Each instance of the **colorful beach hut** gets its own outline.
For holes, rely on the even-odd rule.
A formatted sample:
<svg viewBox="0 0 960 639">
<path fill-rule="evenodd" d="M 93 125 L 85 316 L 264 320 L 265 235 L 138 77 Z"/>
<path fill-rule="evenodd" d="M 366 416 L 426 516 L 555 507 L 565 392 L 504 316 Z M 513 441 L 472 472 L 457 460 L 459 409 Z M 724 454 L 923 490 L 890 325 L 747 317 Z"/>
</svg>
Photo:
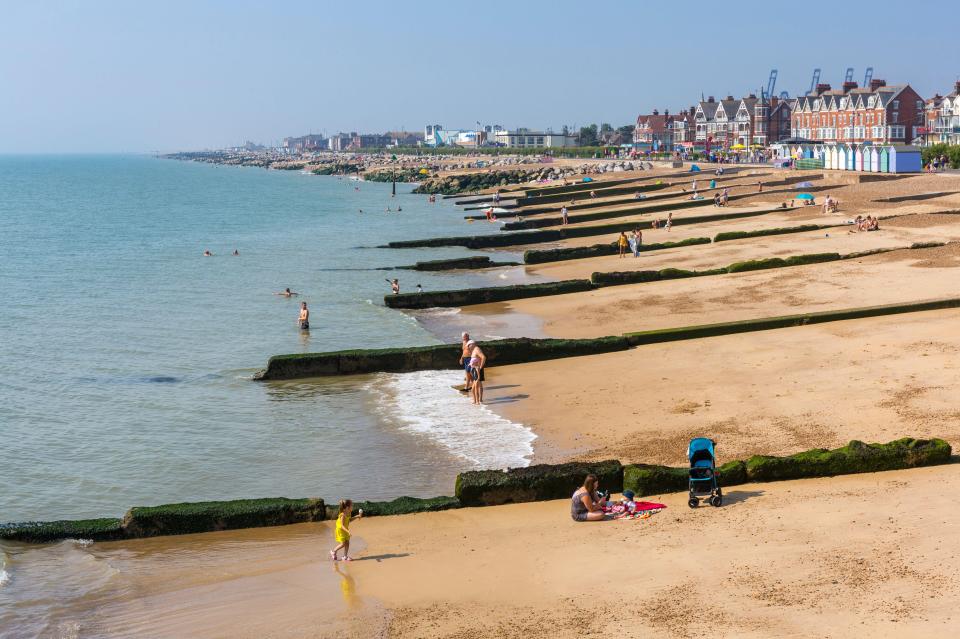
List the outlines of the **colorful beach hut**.
<svg viewBox="0 0 960 639">
<path fill-rule="evenodd" d="M 919 148 L 911 146 L 894 146 L 889 148 L 889 173 L 909 173 L 922 171 L 922 165 L 921 152 Z"/>
</svg>

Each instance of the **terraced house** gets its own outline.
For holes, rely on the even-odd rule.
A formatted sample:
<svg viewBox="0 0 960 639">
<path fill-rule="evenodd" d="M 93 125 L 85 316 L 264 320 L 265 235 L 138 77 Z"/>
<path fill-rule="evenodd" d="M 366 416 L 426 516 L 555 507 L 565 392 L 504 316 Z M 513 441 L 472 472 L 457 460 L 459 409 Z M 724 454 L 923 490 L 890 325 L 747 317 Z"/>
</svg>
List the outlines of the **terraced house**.
<svg viewBox="0 0 960 639">
<path fill-rule="evenodd" d="M 708 140 L 712 148 L 729 148 L 735 145 L 748 146 L 752 144 L 765 145 L 790 137 L 790 118 L 791 108 L 789 102 L 775 98 L 757 97 L 754 93 L 740 99 L 734 99 L 731 95 L 718 102 L 712 97 L 699 103 L 694 114 L 696 144 L 705 145 Z"/>
<path fill-rule="evenodd" d="M 925 124 L 925 102 L 908 84 L 887 86 L 885 80 L 871 80 L 870 87 L 861 88 L 854 82 L 845 82 L 841 90 L 832 90 L 829 84 L 819 84 L 812 93 L 798 98 L 792 116 L 792 137 L 806 139 L 816 143 L 883 144 L 908 144 L 920 134 Z"/>
<path fill-rule="evenodd" d="M 945 96 L 936 95 L 926 102 L 926 125 L 923 131 L 924 141 L 928 144 L 946 143 L 951 144 L 960 144 L 960 81 L 956 81 L 953 92 Z"/>
</svg>

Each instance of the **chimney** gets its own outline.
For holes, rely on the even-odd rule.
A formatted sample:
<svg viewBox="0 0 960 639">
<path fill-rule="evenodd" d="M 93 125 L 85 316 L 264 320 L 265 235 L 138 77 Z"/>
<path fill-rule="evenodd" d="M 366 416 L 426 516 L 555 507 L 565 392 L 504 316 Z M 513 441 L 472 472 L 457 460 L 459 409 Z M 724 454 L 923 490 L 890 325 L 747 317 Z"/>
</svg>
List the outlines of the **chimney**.
<svg viewBox="0 0 960 639">
<path fill-rule="evenodd" d="M 665 117 L 669 116 L 669 109 L 665 109 L 664 114 Z"/>
<path fill-rule="evenodd" d="M 879 79 L 872 79 L 870 83 L 870 90 L 875 91 L 881 87 L 886 86 L 886 81 Z"/>
<path fill-rule="evenodd" d="M 715 100 L 714 96 L 709 96 L 708 100 L 707 101 L 708 103 L 712 103 L 716 101 Z"/>
<path fill-rule="evenodd" d="M 656 116 L 660 114 L 659 113 L 658 109 L 654 109 L 652 113 L 652 115 Z"/>
<path fill-rule="evenodd" d="M 756 99 L 756 95 L 752 93 L 747 96 L 749 100 L 750 99 Z"/>
<path fill-rule="evenodd" d="M 820 95 L 827 91 L 831 91 L 831 85 L 828 83 L 820 83 L 816 85 L 815 92 L 816 95 Z"/>
<path fill-rule="evenodd" d="M 849 93 L 850 90 L 858 88 L 858 85 L 856 81 L 845 81 L 843 84 L 843 90 L 844 94 Z"/>
<path fill-rule="evenodd" d="M 696 108 L 692 106 L 689 109 L 689 114 L 690 116 L 694 116 L 696 111 Z"/>
<path fill-rule="evenodd" d="M 960 94 L 960 80 L 959 80 L 955 82 L 955 92 L 959 94 Z"/>
<path fill-rule="evenodd" d="M 772 96 L 770 99 L 769 103 L 771 108 L 777 106 L 779 98 L 776 96 Z"/>
<path fill-rule="evenodd" d="M 728 101 L 732 101 L 734 99 L 732 95 L 727 95 L 725 99 Z"/>
</svg>

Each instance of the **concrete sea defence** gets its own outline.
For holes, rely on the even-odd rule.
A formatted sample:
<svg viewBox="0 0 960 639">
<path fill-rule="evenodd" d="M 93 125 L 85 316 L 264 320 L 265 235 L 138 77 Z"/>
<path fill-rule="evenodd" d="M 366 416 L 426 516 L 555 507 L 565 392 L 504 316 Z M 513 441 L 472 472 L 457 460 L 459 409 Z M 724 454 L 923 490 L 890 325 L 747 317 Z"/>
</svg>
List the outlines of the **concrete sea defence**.
<svg viewBox="0 0 960 639">
<path fill-rule="evenodd" d="M 634 220 L 630 221 L 592 226 L 565 226 L 554 229 L 547 229 L 483 235 L 430 238 L 415 240 L 393 241 L 376 248 L 416 248 L 454 246 L 461 246 L 472 249 L 492 248 L 561 241 L 565 239 L 580 237 L 589 237 L 631 231 L 644 222 Z M 781 210 L 780 208 L 773 208 L 684 219 L 680 218 L 672 220 L 674 225 L 692 224 L 701 221 L 731 219 L 763 215 Z M 618 217 L 651 212 L 650 210 L 621 211 Z"/>
<path fill-rule="evenodd" d="M 539 297 L 592 290 L 594 287 L 589 280 L 577 279 L 553 282 L 453 290 L 387 295 L 383 298 L 385 303 L 389 308 L 418 309 L 440 307 L 457 307 L 483 303 L 488 303 L 533 297 Z"/>
<path fill-rule="evenodd" d="M 402 497 L 386 502 L 354 502 L 354 509 L 363 509 L 365 517 L 427 512 L 473 506 L 483 506 L 569 498 L 590 472 L 597 475 L 603 489 L 614 493 L 630 488 L 640 497 L 687 490 L 688 468 L 638 464 L 624 465 L 616 460 L 539 465 L 503 470 L 467 471 L 456 476 L 455 497 L 444 496 L 425 499 Z M 267 498 L 227 501 L 186 503 L 131 508 L 122 519 L 110 518 L 0 524 L 0 539 L 23 542 L 43 543 L 72 538 L 105 541 L 168 535 L 189 534 L 243 528 L 272 526 L 329 520 L 336 516 L 337 509 L 318 498 L 291 499 Z M 894 470 L 951 463 L 952 449 L 945 440 L 904 438 L 883 444 L 867 444 L 856 440 L 835 450 L 814 449 L 783 457 L 757 455 L 745 461 L 731 461 L 719 467 L 718 479 L 722 488 L 750 482 L 762 482 Z"/>
<path fill-rule="evenodd" d="M 424 261 L 419 261 L 412 265 L 393 267 L 399 269 L 425 271 L 459 270 L 470 269 L 481 269 L 505 266 L 515 266 L 520 264 L 516 262 L 495 262 L 488 256 L 467 256 L 469 257 Z"/>
<path fill-rule="evenodd" d="M 529 250 L 524 252 L 524 264 L 540 264 L 549 262 L 588 258 L 618 254 L 618 246 L 616 241 L 609 243 L 598 244 L 581 247 L 562 247 L 551 249 Z M 674 242 L 651 243 L 642 245 L 640 252 L 644 252 L 711 243 L 710 238 L 701 237 L 699 238 L 688 238 Z"/>
<path fill-rule="evenodd" d="M 540 339 L 520 338 L 485 341 L 483 347 L 490 364 L 505 365 L 619 351 L 641 345 L 807 325 L 812 324 L 923 311 L 960 308 L 960 298 L 942 299 L 826 311 L 626 333 L 621 335 L 584 339 Z M 271 357 L 265 370 L 258 372 L 253 378 L 261 381 L 384 372 L 408 372 L 422 370 L 446 370 L 458 368 L 460 344 L 446 344 L 429 346 L 280 355 Z"/>
<path fill-rule="evenodd" d="M 427 370 L 445 370 L 459 368 L 461 344 L 441 344 L 428 346 L 386 349 L 374 349 L 281 355 L 270 357 L 266 368 L 255 375 L 254 380 L 263 381 L 384 372 L 407 372 Z M 489 363 L 503 365 L 625 350 L 630 347 L 622 335 L 583 339 L 542 339 L 518 338 L 484 341 L 483 348 Z"/>
<path fill-rule="evenodd" d="M 951 446 L 943 439 L 918 440 L 910 437 L 882 444 L 868 444 L 855 440 L 842 447 L 832 450 L 814 449 L 783 457 L 756 455 L 744 461 L 732 461 L 719 466 L 717 477 L 721 488 L 752 482 L 762 482 L 885 471 L 951 463 Z M 624 466 L 622 485 L 624 489 L 632 490 L 638 495 L 648 496 L 687 490 L 689 468 L 639 464 Z"/>
</svg>

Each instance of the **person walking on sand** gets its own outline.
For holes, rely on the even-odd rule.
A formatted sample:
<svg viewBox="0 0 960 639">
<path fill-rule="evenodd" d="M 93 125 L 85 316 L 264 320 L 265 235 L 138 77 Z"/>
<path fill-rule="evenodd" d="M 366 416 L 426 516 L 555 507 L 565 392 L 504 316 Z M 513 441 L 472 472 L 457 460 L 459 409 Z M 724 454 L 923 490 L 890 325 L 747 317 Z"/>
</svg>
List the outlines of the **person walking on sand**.
<svg viewBox="0 0 960 639">
<path fill-rule="evenodd" d="M 568 209 L 565 205 L 561 209 L 562 225 L 568 225 Z"/>
<path fill-rule="evenodd" d="M 633 232 L 633 254 L 635 258 L 638 258 L 641 250 L 642 244 L 642 232 L 638 226 Z"/>
<path fill-rule="evenodd" d="M 672 219 L 673 213 L 669 211 L 665 225 L 665 227 L 668 232 L 671 230 L 672 224 Z"/>
<path fill-rule="evenodd" d="M 303 331 L 309 330 L 309 312 L 306 302 L 301 302 L 301 306 L 298 320 L 298 324 L 299 328 Z"/>
<path fill-rule="evenodd" d="M 618 258 L 623 258 L 626 250 L 628 246 L 628 239 L 624 231 L 621 231 L 620 235 L 617 242 L 618 248 Z"/>
<path fill-rule="evenodd" d="M 459 361 L 465 372 L 465 384 L 462 392 L 468 392 L 472 391 L 472 383 L 473 379 L 471 373 L 470 358 L 471 360 L 471 349 L 469 345 L 472 341 L 468 332 L 463 332 L 461 335 L 461 341 L 462 347 L 460 360 Z"/>
<path fill-rule="evenodd" d="M 349 554 L 349 549 L 351 534 L 349 529 L 352 513 L 352 508 L 353 504 L 351 500 L 347 499 L 339 501 L 338 514 L 335 526 L 335 540 L 339 543 L 330 553 L 331 560 L 338 561 L 338 552 L 342 549 L 344 553 L 343 561 L 353 561 Z M 360 508 L 357 518 L 359 521 L 363 516 L 363 512 Z"/>
<path fill-rule="evenodd" d="M 471 376 L 473 381 L 472 388 L 473 404 L 480 405 L 483 401 L 483 383 L 485 379 L 484 371 L 486 362 L 486 357 L 479 345 L 473 340 L 469 340 L 467 345 L 470 350 L 470 358 Z"/>
</svg>

